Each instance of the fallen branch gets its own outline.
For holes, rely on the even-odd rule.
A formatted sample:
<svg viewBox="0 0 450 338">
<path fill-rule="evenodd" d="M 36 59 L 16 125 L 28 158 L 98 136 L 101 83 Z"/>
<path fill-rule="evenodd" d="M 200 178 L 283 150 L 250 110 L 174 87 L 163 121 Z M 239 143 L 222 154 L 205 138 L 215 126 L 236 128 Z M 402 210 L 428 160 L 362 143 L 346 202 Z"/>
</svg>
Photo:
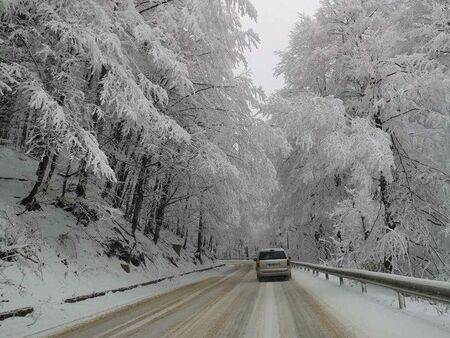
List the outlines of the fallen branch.
<svg viewBox="0 0 450 338">
<path fill-rule="evenodd" d="M 4 320 L 8 318 L 15 317 L 23 317 L 31 313 L 33 313 L 34 309 L 33 307 L 23 307 L 25 308 L 21 308 L 8 311 L 0 313 L 0 321 Z"/>
<path fill-rule="evenodd" d="M 0 180 L 10 180 L 25 181 L 35 182 L 34 180 L 23 178 L 7 177 L 0 177 Z"/>
<path fill-rule="evenodd" d="M 68 298 L 63 301 L 66 303 L 74 303 L 89 299 L 98 297 L 106 295 L 108 293 L 124 292 L 135 288 L 149 285 L 158 283 L 165 280 L 169 280 L 177 277 L 186 275 L 191 274 L 195 272 L 201 272 L 225 266 L 225 264 L 220 264 L 220 265 L 199 269 L 191 271 L 170 276 L 164 277 L 146 282 L 136 284 L 125 287 L 118 288 L 99 292 L 95 292 L 90 294 L 84 295 Z"/>
<path fill-rule="evenodd" d="M 2 247 L 0 247 L 0 259 L 2 259 L 5 257 L 7 257 L 18 253 L 18 250 L 29 247 L 31 245 L 29 244 L 23 244 L 21 245 L 13 245 Z"/>
</svg>

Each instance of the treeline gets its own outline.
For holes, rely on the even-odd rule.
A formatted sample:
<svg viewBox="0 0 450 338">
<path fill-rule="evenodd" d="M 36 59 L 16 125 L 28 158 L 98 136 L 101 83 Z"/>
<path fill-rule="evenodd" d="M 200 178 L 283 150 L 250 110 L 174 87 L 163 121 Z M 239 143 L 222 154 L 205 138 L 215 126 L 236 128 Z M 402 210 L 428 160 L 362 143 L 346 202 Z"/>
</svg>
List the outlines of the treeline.
<svg viewBox="0 0 450 338">
<path fill-rule="evenodd" d="M 247 240 L 251 225 L 265 212 L 267 199 L 276 187 L 275 170 L 269 158 L 278 151 L 276 143 L 272 142 L 272 131 L 262 122 L 252 117 L 251 109 L 259 104 L 263 94 L 245 74 L 237 74 L 235 70 L 245 61 L 244 52 L 258 44 L 257 34 L 241 26 L 240 20 L 243 15 L 256 20 L 256 11 L 248 0 L 175 0 L 171 1 L 149 0 L 1 0 L 0 5 L 0 133 L 2 138 L 38 159 L 35 185 L 20 203 L 28 210 L 39 207 L 39 199 L 51 185 L 60 205 L 99 195 L 113 207 L 122 209 L 131 226 L 131 234 L 141 232 L 157 243 L 163 226 L 168 226 L 185 238 L 195 236 L 199 256 L 206 246 L 212 251 L 240 240 Z"/>
<path fill-rule="evenodd" d="M 337 1 L 325 0 L 314 18 L 301 17 L 292 31 L 288 48 L 280 54 L 280 63 L 275 71 L 287 81 L 285 87 L 269 100 L 265 110 L 273 127 L 284 131 L 293 149 L 288 158 L 279 160 L 277 168 L 282 189 L 273 200 L 275 228 L 269 236 L 285 246 L 288 242 L 293 253 L 305 260 L 323 261 L 338 265 L 448 280 L 450 273 L 449 231 L 450 225 L 450 8 L 447 0 L 373 0 L 363 1 L 347 0 Z"/>
</svg>

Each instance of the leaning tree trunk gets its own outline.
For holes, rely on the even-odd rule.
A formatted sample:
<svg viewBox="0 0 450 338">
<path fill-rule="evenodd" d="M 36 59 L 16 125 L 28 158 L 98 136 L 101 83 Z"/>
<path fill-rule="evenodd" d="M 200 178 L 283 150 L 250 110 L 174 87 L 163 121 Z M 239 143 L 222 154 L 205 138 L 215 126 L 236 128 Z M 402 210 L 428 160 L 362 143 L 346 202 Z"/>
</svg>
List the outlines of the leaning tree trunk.
<svg viewBox="0 0 450 338">
<path fill-rule="evenodd" d="M 184 240 L 183 249 L 185 250 L 187 245 L 188 235 L 188 229 L 186 229 Z"/>
<path fill-rule="evenodd" d="M 57 161 L 59 156 L 58 152 L 55 152 L 53 155 L 52 160 L 50 165 L 50 169 L 48 174 L 44 185 L 45 187 L 45 191 L 47 190 L 55 170 Z"/>
<path fill-rule="evenodd" d="M 35 196 L 39 190 L 39 189 L 42 184 L 48 164 L 49 163 L 50 153 L 48 149 L 47 148 L 44 152 L 43 156 L 40 161 L 38 167 L 36 174 L 37 175 L 37 179 L 31 191 L 28 196 L 21 200 L 20 204 L 23 205 L 27 205 L 31 203 L 34 199 Z"/>
</svg>

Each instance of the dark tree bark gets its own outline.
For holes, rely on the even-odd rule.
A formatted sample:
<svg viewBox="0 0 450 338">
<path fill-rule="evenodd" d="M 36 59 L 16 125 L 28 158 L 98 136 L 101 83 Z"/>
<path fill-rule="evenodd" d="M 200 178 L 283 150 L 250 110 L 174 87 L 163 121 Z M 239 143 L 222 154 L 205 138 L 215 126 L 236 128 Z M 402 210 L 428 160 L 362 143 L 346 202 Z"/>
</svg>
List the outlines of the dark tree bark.
<svg viewBox="0 0 450 338">
<path fill-rule="evenodd" d="M 385 176 L 381 171 L 379 180 L 380 194 L 381 203 L 383 204 L 384 208 L 384 222 L 388 232 L 394 230 L 398 224 L 393 218 L 392 213 L 390 209 L 391 205 L 391 202 L 389 198 L 388 185 Z M 384 258 L 383 266 L 387 271 L 392 272 L 393 267 L 392 262 L 393 257 L 389 256 Z M 375 125 L 377 129 L 383 129 L 383 122 L 381 119 L 381 115 L 379 111 L 374 117 Z"/>
<path fill-rule="evenodd" d="M 50 154 L 49 150 L 47 148 L 44 152 L 43 156 L 40 161 L 38 167 L 36 174 L 37 175 L 37 179 L 33 187 L 28 196 L 21 200 L 20 204 L 23 205 L 27 205 L 33 201 L 41 185 L 42 185 L 46 170 L 49 162 Z"/>
<path fill-rule="evenodd" d="M 108 180 L 105 183 L 104 189 L 103 190 L 101 194 L 101 197 L 104 198 L 108 197 L 109 194 L 110 196 L 110 192 L 113 186 L 113 185 L 112 181 Z M 116 170 L 117 160 L 115 156 L 113 154 L 110 161 L 111 165 L 111 167 L 114 171 Z"/>
<path fill-rule="evenodd" d="M 7 139 L 9 138 L 9 134 L 11 129 L 11 118 L 14 116 L 13 111 L 17 110 L 16 98 L 12 95 L 2 95 L 0 98 L 0 138 Z"/>
<path fill-rule="evenodd" d="M 160 200 L 156 209 L 155 216 L 155 224 L 154 235 L 153 240 L 156 245 L 157 243 L 160 235 L 160 231 L 163 224 L 164 218 L 165 209 L 167 204 L 169 188 L 171 183 L 171 177 L 169 176 L 164 183 L 161 192 Z"/>
<path fill-rule="evenodd" d="M 72 161 L 70 160 L 67 166 L 63 182 L 62 191 L 61 197 L 64 198 L 65 196 L 67 185 L 68 180 L 70 176 L 69 174 L 70 172 L 71 167 L 71 163 Z"/>
<path fill-rule="evenodd" d="M 78 172 L 79 178 L 79 180 L 76 189 L 76 196 L 79 197 L 85 198 L 86 196 L 86 189 L 88 177 L 87 172 L 87 163 L 85 159 L 82 159 L 80 163 Z"/>
<path fill-rule="evenodd" d="M 150 215 L 145 228 L 144 233 L 147 236 L 151 234 L 155 235 L 154 234 L 154 231 L 156 210 L 158 206 L 159 200 L 157 197 L 158 193 L 158 192 L 161 188 L 159 179 L 156 177 L 153 187 L 153 193 L 154 199 L 152 203 L 151 204 L 151 210 Z"/>
<path fill-rule="evenodd" d="M 45 184 L 45 191 L 47 190 L 55 170 L 57 161 L 59 156 L 58 152 L 55 152 L 52 158 L 51 165 L 50 163 L 50 168 Z"/>
<path fill-rule="evenodd" d="M 137 197 L 135 193 L 137 184 L 137 177 L 136 180 L 132 180 L 131 176 L 127 185 L 126 184 L 126 188 L 124 191 L 124 197 L 122 200 L 122 205 L 125 204 L 125 218 L 131 222 L 133 214 L 135 202 Z"/>
<path fill-rule="evenodd" d="M 117 177 L 118 181 L 116 186 L 114 199 L 113 202 L 113 207 L 116 208 L 120 207 L 122 199 L 122 195 L 125 187 L 125 182 L 128 176 L 129 171 L 128 171 L 126 167 L 127 167 L 126 163 L 123 162 L 120 166 L 120 168 Z"/>
<path fill-rule="evenodd" d="M 201 257 L 202 245 L 203 227 L 203 215 L 202 210 L 200 210 L 199 217 L 198 229 L 197 244 L 197 249 L 196 253 L 198 253 L 198 257 L 200 258 Z"/>
<path fill-rule="evenodd" d="M 156 205 L 154 204 L 151 205 L 151 210 L 148 217 L 144 231 L 144 235 L 149 236 L 150 234 L 154 234 L 154 223 L 155 219 Z"/>
<path fill-rule="evenodd" d="M 146 167 L 148 162 L 148 156 L 144 155 L 141 161 L 141 167 L 139 173 L 137 182 L 134 194 L 135 198 L 134 199 L 134 204 L 132 222 L 132 234 L 134 238 L 138 226 L 144 197 L 144 189 L 146 185 L 147 171 Z"/>
<path fill-rule="evenodd" d="M 183 249 L 186 249 L 188 237 L 188 230 L 187 228 L 184 236 L 184 240 Z"/>
</svg>

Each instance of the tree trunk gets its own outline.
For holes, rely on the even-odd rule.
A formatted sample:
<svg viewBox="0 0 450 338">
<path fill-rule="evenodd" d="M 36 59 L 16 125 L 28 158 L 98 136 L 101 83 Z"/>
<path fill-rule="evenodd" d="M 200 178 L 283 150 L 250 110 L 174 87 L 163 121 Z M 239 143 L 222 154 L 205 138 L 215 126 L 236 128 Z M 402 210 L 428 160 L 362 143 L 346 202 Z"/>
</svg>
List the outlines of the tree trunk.
<svg viewBox="0 0 450 338">
<path fill-rule="evenodd" d="M 146 169 L 148 158 L 145 154 L 142 158 L 140 171 L 139 173 L 137 182 L 134 194 L 135 198 L 134 199 L 134 204 L 132 222 L 132 234 L 135 238 L 135 233 L 137 228 L 139 224 L 139 220 L 143 202 L 144 196 L 144 189 L 146 185 Z"/>
<path fill-rule="evenodd" d="M 66 170 L 63 182 L 62 191 L 61 197 L 64 198 L 65 196 L 67 186 L 68 178 L 69 180 L 69 175 L 71 167 L 72 160 L 69 160 Z"/>
<path fill-rule="evenodd" d="M 154 236 L 153 240 L 156 245 L 159 239 L 160 233 L 160 232 L 164 219 L 164 215 L 167 202 L 169 189 L 171 181 L 171 177 L 169 176 L 164 183 L 162 188 L 160 200 L 156 209 L 155 218 L 155 223 Z"/>
<path fill-rule="evenodd" d="M 144 231 L 144 235 L 149 236 L 150 234 L 154 234 L 154 222 L 155 218 L 156 208 L 155 204 L 153 203 L 150 208 L 151 208 Z"/>
<path fill-rule="evenodd" d="M 28 108 L 26 114 L 24 121 L 24 125 L 23 126 L 21 135 L 19 143 L 20 148 L 24 148 L 27 140 L 29 126 L 29 122 L 31 114 L 31 112 Z"/>
<path fill-rule="evenodd" d="M 76 196 L 79 197 L 85 198 L 86 197 L 86 193 L 87 179 L 88 179 L 87 174 L 87 163 L 85 159 L 82 159 L 80 163 L 78 172 L 79 178 L 79 180 L 76 189 Z"/>
<path fill-rule="evenodd" d="M 160 187 L 159 179 L 156 177 L 153 187 L 153 196 L 154 200 L 152 201 L 151 206 L 150 216 L 145 227 L 144 232 L 145 235 L 154 234 L 154 223 L 155 219 L 156 211 L 159 201 L 157 197 L 157 192 Z"/>
<path fill-rule="evenodd" d="M 137 183 L 136 182 L 138 178 L 137 176 L 134 180 L 131 176 L 127 185 L 123 195 L 124 196 L 122 200 L 122 205 L 125 204 L 125 219 L 129 220 L 131 222 L 134 209 L 135 202 L 137 197 L 135 193 L 137 187 Z"/>
<path fill-rule="evenodd" d="M 23 205 L 27 205 L 33 201 L 35 196 L 37 193 L 43 181 L 45 174 L 49 161 L 49 151 L 50 150 L 46 149 L 40 162 L 39 163 L 38 168 L 36 173 L 37 177 L 37 180 L 31 191 L 28 196 L 21 200 L 20 204 Z"/>
<path fill-rule="evenodd" d="M 388 232 L 393 230 L 397 227 L 397 222 L 393 219 L 392 214 L 390 209 L 391 203 L 389 199 L 388 184 L 385 177 L 381 171 L 379 181 L 380 193 L 381 197 L 381 201 L 384 207 L 384 221 L 387 231 Z M 384 258 L 383 265 L 387 271 L 392 272 L 393 267 L 392 264 L 392 256 Z M 376 115 L 375 113 L 374 119 L 376 128 L 383 130 L 383 124 L 379 110 Z"/>
<path fill-rule="evenodd" d="M 112 189 L 113 185 L 112 181 L 111 180 L 107 180 L 105 183 L 105 185 L 101 195 L 102 198 L 107 198 L 110 194 L 110 190 Z M 111 167 L 114 171 L 116 170 L 117 160 L 115 156 L 113 154 L 110 161 L 111 165 Z"/>
<path fill-rule="evenodd" d="M 122 197 L 123 191 L 125 187 L 125 182 L 127 178 L 129 172 L 126 168 L 126 164 L 127 163 L 123 162 L 120 167 L 117 177 L 118 180 L 116 188 L 113 202 L 113 206 L 114 208 L 118 208 L 121 204 Z"/>
<path fill-rule="evenodd" d="M 199 259 L 201 257 L 202 245 L 203 227 L 203 219 L 202 210 L 200 210 L 199 217 L 198 229 L 197 244 L 197 251 Z"/>
<path fill-rule="evenodd" d="M 187 245 L 188 235 L 188 229 L 186 229 L 184 241 L 183 248 L 185 250 Z"/>
<path fill-rule="evenodd" d="M 387 183 L 385 177 L 381 174 L 379 181 L 380 193 L 381 197 L 381 201 L 384 207 L 384 222 L 386 227 L 386 231 L 389 232 L 396 228 L 397 224 L 393 218 L 390 210 L 391 202 L 390 204 L 387 188 Z M 383 265 L 387 271 L 392 272 L 393 267 L 392 264 L 392 256 L 384 258 Z"/>
<path fill-rule="evenodd" d="M 48 173 L 46 181 L 44 185 L 45 185 L 45 191 L 47 190 L 55 170 L 57 161 L 59 155 L 58 152 L 55 152 L 52 158 L 52 161 L 51 161 L 49 173 Z"/>
</svg>

